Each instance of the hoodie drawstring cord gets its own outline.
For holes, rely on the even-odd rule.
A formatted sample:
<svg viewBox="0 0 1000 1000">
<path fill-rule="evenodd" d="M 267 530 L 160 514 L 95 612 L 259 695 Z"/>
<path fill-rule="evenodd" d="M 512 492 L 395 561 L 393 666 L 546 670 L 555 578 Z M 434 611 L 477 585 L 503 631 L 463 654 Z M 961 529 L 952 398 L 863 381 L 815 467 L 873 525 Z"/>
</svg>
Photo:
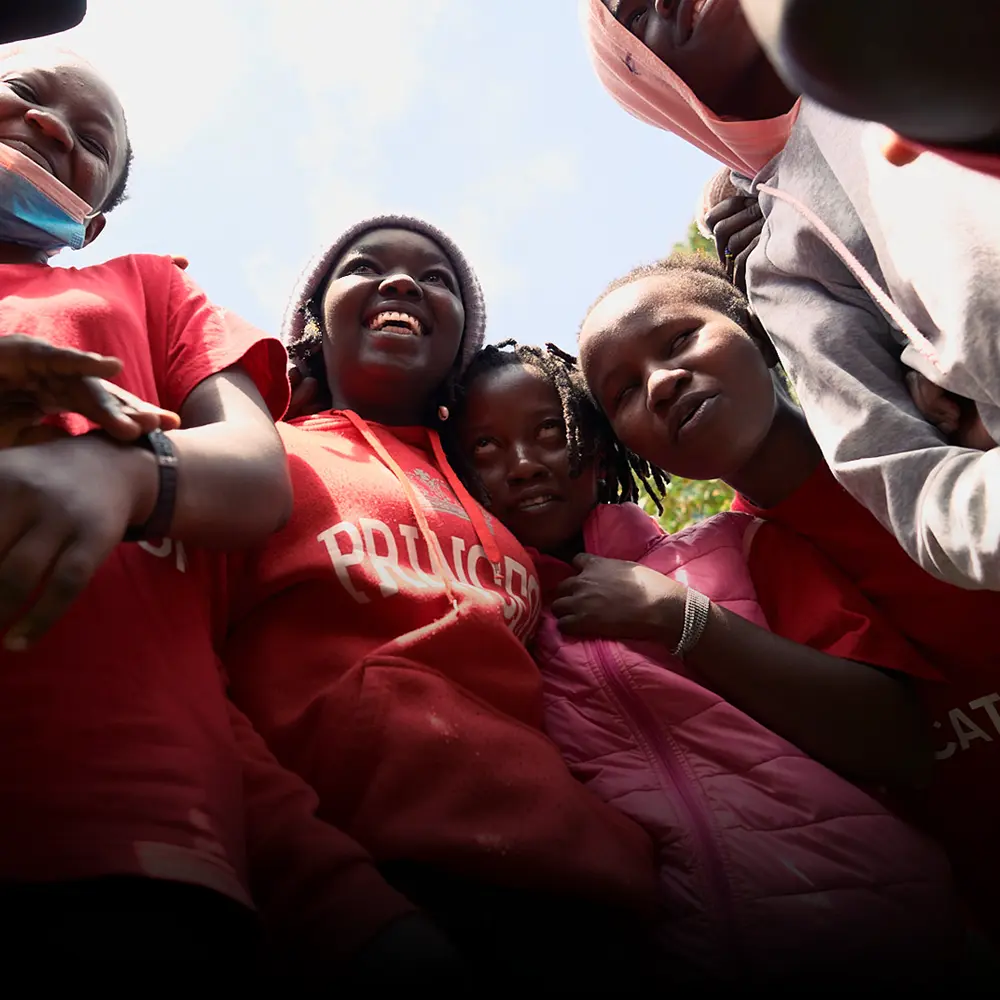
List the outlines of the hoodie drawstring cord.
<svg viewBox="0 0 1000 1000">
<path fill-rule="evenodd" d="M 894 322 L 916 350 L 926 358 L 938 371 L 942 370 L 936 352 L 931 344 L 838 237 L 810 208 L 788 193 L 767 185 L 759 185 L 757 190 L 789 204 L 799 212 L 821 236 L 842 261 L 885 314 Z"/>
<path fill-rule="evenodd" d="M 365 421 L 352 410 L 341 411 L 357 430 L 376 455 L 398 480 L 415 518 L 419 530 L 428 548 L 430 560 L 433 568 L 442 581 L 447 595 L 454 609 L 458 611 L 458 598 L 449 572 L 438 549 L 436 542 L 425 515 L 411 484 L 403 471 Z M 436 436 L 432 436 L 432 447 Z"/>
<path fill-rule="evenodd" d="M 503 577 L 501 555 L 498 543 L 490 530 L 481 507 L 469 493 L 449 463 L 437 432 L 429 431 L 433 453 L 438 465 L 469 518 L 477 537 L 492 568 L 495 582 L 501 587 L 503 583 Z"/>
</svg>

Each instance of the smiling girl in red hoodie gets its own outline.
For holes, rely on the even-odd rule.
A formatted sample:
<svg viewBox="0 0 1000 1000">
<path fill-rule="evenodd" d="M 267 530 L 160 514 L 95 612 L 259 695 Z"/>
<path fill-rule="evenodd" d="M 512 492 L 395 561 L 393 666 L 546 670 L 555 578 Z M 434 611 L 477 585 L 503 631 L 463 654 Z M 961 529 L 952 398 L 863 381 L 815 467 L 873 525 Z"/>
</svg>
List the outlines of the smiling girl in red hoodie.
<svg viewBox="0 0 1000 1000">
<path fill-rule="evenodd" d="M 281 426 L 297 497 L 292 519 L 262 549 L 229 560 L 232 613 L 224 648 L 234 696 L 281 762 L 304 777 L 320 796 L 319 814 L 369 850 L 387 880 L 433 917 L 469 959 L 509 985 L 617 986 L 643 974 L 636 920 L 656 908 L 657 884 L 650 840 L 639 827 L 579 785 L 542 731 L 542 677 L 524 645 L 539 616 L 539 584 L 529 557 L 512 535 L 469 496 L 446 459 L 437 432 L 459 375 L 482 341 L 485 317 L 480 287 L 459 248 L 435 227 L 411 218 L 385 217 L 359 223 L 324 250 L 297 289 L 283 329 L 293 356 L 318 381 L 330 409 Z M 361 923 L 378 928 L 396 913 L 381 910 L 371 887 L 344 890 Z"/>
</svg>

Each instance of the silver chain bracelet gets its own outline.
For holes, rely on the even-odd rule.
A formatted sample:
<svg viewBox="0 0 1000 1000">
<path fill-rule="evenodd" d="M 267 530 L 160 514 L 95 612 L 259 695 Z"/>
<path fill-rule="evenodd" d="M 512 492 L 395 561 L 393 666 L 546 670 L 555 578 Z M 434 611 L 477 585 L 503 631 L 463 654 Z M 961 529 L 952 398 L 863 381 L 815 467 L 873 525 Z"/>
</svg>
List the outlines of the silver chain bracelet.
<svg viewBox="0 0 1000 1000">
<path fill-rule="evenodd" d="M 682 657 L 692 649 L 700 639 L 707 624 L 711 607 L 710 599 L 698 591 L 688 588 L 685 601 L 683 627 L 679 641 L 672 651 L 673 655 Z"/>
</svg>

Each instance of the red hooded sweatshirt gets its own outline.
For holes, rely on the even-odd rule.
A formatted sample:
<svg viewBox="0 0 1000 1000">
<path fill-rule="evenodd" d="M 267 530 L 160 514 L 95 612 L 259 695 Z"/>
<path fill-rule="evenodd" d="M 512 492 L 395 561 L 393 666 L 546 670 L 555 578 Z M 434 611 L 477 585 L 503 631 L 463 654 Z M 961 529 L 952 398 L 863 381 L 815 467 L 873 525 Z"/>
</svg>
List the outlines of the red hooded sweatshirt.
<svg viewBox="0 0 1000 1000">
<path fill-rule="evenodd" d="M 573 780 L 556 747 L 542 733 L 541 674 L 523 644 L 539 617 L 539 585 L 530 558 L 516 540 L 469 497 L 445 458 L 438 435 L 422 427 L 389 429 L 345 411 L 307 417 L 281 427 L 296 492 L 294 517 L 265 547 L 230 559 L 231 619 L 224 654 L 235 700 L 282 763 L 307 780 L 320 796 L 319 815 L 356 840 L 380 863 L 410 861 L 487 883 L 644 910 L 655 906 L 658 890 L 650 840 L 640 828 Z M 344 907 L 360 905 L 345 886 Z"/>
</svg>

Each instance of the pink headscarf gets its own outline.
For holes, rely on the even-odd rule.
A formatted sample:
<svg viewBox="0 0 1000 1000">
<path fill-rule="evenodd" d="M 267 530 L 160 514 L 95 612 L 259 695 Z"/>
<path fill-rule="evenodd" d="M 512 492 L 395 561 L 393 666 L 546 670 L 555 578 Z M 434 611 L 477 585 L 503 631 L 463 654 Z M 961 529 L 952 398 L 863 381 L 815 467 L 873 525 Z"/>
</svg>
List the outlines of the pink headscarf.
<svg viewBox="0 0 1000 1000">
<path fill-rule="evenodd" d="M 580 0 L 580 14 L 591 60 L 601 82 L 620 105 L 640 120 L 676 134 L 745 176 L 752 177 L 784 147 L 799 109 L 798 100 L 786 114 L 773 118 L 754 121 L 724 119 L 715 115 L 697 98 L 684 81 L 613 17 L 601 0 Z"/>
</svg>

